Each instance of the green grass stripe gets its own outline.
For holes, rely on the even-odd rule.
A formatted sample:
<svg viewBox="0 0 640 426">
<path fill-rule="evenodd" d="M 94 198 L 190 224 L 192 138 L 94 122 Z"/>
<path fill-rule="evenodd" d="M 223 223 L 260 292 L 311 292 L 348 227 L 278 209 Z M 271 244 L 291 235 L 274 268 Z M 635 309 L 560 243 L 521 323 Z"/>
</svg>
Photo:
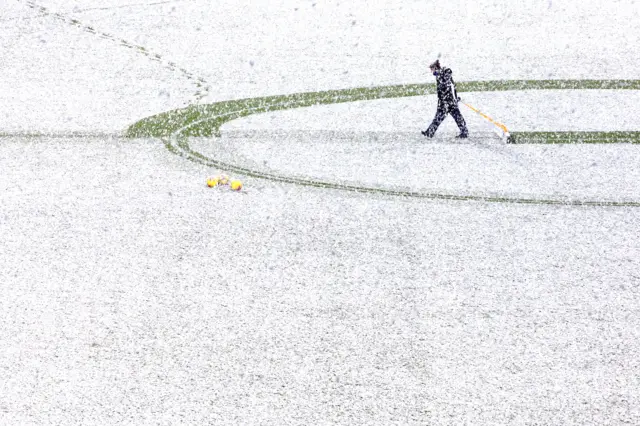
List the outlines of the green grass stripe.
<svg viewBox="0 0 640 426">
<path fill-rule="evenodd" d="M 485 81 L 463 82 L 457 83 L 457 87 L 460 92 L 508 91 L 537 90 L 640 90 L 640 80 L 500 80 L 496 81 Z"/>
<path fill-rule="evenodd" d="M 411 96 L 417 96 L 435 93 L 435 84 L 426 84 L 424 85 L 407 85 L 370 88 L 361 88 L 320 92 L 313 92 L 226 101 L 208 105 L 198 105 L 171 111 L 144 119 L 134 124 L 127 129 L 126 136 L 131 137 L 159 137 L 168 136 L 180 129 L 195 122 L 201 122 L 196 126 L 188 127 L 183 134 L 191 136 L 210 136 L 218 133 L 220 126 L 226 122 L 245 116 L 258 113 L 304 107 L 323 104 L 330 104 L 387 98 L 393 98 Z"/>
<path fill-rule="evenodd" d="M 640 132 L 628 131 L 604 132 L 515 132 L 511 133 L 510 143 L 521 144 L 561 144 L 584 143 L 595 143 L 599 144 L 614 143 L 621 143 L 640 144 Z"/>
<path fill-rule="evenodd" d="M 191 136 L 210 136 L 219 134 L 219 127 L 226 122 L 248 115 L 272 111 L 328 104 L 390 98 L 421 96 L 435 93 L 435 83 L 411 84 L 299 93 L 287 95 L 272 96 L 225 101 L 207 105 L 196 105 L 163 113 L 140 120 L 129 127 L 126 132 L 127 137 L 163 137 L 168 136 L 187 125 L 197 122 L 200 124 L 186 128 L 184 135 Z M 459 92 L 476 92 L 538 90 L 591 90 L 595 89 L 640 90 L 640 80 L 505 80 L 503 81 L 487 81 L 461 82 L 457 84 Z"/>
</svg>

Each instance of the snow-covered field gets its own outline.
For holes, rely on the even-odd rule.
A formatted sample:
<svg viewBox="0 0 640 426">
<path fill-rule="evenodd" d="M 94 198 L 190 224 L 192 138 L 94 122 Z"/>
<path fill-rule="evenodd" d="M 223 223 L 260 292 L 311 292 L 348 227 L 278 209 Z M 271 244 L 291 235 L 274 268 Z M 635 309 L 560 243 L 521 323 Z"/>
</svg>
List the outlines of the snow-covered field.
<svg viewBox="0 0 640 426">
<path fill-rule="evenodd" d="M 614 2 L 551 1 L 405 2 L 220 1 L 42 1 L 47 13 L 25 1 L 0 0 L 0 371 L 0 424 L 471 424 L 640 424 L 640 207 L 578 207 L 469 202 L 446 202 L 335 191 L 243 178 L 246 190 L 239 193 L 205 187 L 205 176 L 219 172 L 171 154 L 159 140 L 121 138 L 123 128 L 143 117 L 188 104 L 200 87 L 167 64 L 173 62 L 206 81 L 206 102 L 303 91 L 429 81 L 425 66 L 439 54 L 461 80 L 568 78 L 639 78 L 639 4 L 632 0 Z M 433 96 L 316 107 L 252 116 L 225 124 L 222 139 L 190 141 L 193 147 L 209 156 L 291 175 L 460 193 L 487 193 L 639 201 L 640 149 L 637 145 L 505 146 L 489 136 L 475 143 L 452 144 L 455 127 L 448 118 L 437 140 L 426 143 L 417 136 L 433 115 Z M 637 91 L 565 91 L 468 94 L 466 98 L 516 130 L 639 130 Z M 50 14 L 56 12 L 114 36 L 101 38 Z M 472 132 L 491 134 L 485 122 L 465 111 Z M 121 44 L 121 39 L 161 56 L 157 62 Z"/>
</svg>

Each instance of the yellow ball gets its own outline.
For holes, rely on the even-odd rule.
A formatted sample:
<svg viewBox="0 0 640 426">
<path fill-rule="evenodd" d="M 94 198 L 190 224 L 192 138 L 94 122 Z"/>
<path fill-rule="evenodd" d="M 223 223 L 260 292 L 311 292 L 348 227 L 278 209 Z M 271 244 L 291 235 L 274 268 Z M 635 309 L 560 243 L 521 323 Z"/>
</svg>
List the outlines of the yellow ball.
<svg viewBox="0 0 640 426">
<path fill-rule="evenodd" d="M 216 187 L 219 183 L 219 178 L 217 177 L 211 177 L 207 179 L 207 186 L 210 187 Z"/>
<path fill-rule="evenodd" d="M 241 181 L 239 180 L 232 180 L 230 183 L 231 189 L 235 191 L 239 191 L 241 190 L 243 186 Z"/>
</svg>

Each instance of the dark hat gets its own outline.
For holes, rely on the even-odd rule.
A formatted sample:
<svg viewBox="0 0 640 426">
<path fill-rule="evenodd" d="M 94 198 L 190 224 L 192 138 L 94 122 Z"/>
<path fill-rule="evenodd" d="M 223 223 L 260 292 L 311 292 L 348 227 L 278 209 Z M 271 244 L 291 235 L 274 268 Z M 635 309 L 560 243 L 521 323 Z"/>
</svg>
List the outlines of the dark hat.
<svg viewBox="0 0 640 426">
<path fill-rule="evenodd" d="M 440 62 L 439 64 L 439 59 L 437 60 L 430 65 L 430 68 L 440 69 L 441 67 Z"/>
</svg>

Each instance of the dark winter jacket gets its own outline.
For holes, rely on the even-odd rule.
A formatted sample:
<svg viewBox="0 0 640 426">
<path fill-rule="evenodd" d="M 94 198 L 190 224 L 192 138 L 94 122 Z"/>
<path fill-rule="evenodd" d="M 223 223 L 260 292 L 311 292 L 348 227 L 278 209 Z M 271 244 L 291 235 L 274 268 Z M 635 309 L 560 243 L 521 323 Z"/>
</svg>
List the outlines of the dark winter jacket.
<svg viewBox="0 0 640 426">
<path fill-rule="evenodd" d="M 449 107 L 457 105 L 458 100 L 456 88 L 452 76 L 452 70 L 449 68 L 441 68 L 436 78 L 437 84 L 437 92 L 439 103 L 441 102 Z"/>
</svg>

